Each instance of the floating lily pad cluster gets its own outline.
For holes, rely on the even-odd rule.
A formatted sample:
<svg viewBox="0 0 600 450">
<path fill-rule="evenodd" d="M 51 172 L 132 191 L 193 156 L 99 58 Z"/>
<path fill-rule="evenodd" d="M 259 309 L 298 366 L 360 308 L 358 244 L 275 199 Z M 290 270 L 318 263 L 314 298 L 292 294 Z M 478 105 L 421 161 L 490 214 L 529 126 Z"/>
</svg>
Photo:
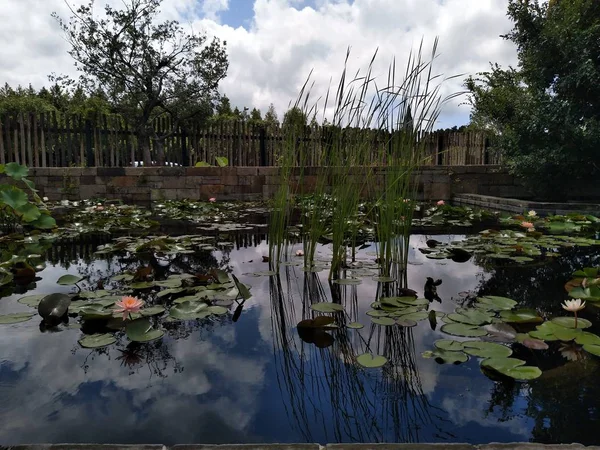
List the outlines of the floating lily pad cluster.
<svg viewBox="0 0 600 450">
<path fill-rule="evenodd" d="M 159 226 L 158 222 L 151 219 L 151 211 L 140 206 L 119 204 L 108 202 L 96 202 L 88 200 L 80 202 L 68 202 L 60 206 L 67 207 L 67 213 L 64 219 L 65 223 L 64 232 L 76 232 L 82 234 L 101 231 L 111 233 L 126 230 L 143 230 L 155 228 Z"/>
<path fill-rule="evenodd" d="M 419 249 L 429 259 L 450 259 L 457 262 L 464 262 L 469 260 L 472 255 L 477 255 L 491 260 L 521 263 L 535 262 L 535 258 L 557 256 L 560 248 L 577 246 L 582 247 L 599 245 L 600 241 L 594 239 L 582 237 L 545 235 L 536 232 L 532 233 L 509 230 L 498 231 L 494 230 L 484 230 L 477 235 L 468 237 L 464 240 L 447 243 L 434 242 L 433 245 Z"/>
<path fill-rule="evenodd" d="M 125 252 L 133 253 L 131 254 L 146 252 L 159 252 L 166 255 L 189 254 L 199 251 L 211 251 L 215 250 L 214 241 L 214 237 L 195 235 L 184 235 L 175 237 L 165 236 L 158 236 L 136 237 L 124 236 L 116 238 L 109 243 L 98 247 L 97 255 Z M 230 241 L 222 244 L 225 245 L 231 245 Z"/>
<path fill-rule="evenodd" d="M 597 268 L 585 268 L 574 273 L 573 274 L 573 279 L 566 283 L 565 288 L 571 298 L 578 298 L 593 304 L 600 302 L 600 270 Z"/>
<path fill-rule="evenodd" d="M 242 207 L 239 202 L 206 202 L 184 199 L 186 200 L 171 200 L 154 203 L 152 206 L 153 211 L 157 216 L 167 218 L 173 220 L 182 220 L 197 223 L 217 222 L 220 223 L 226 222 L 239 223 L 243 223 L 245 219 L 253 215 L 268 213 L 268 209 L 260 202 L 244 202 Z"/>
<path fill-rule="evenodd" d="M 427 208 L 423 208 L 423 217 L 419 218 L 414 218 L 412 222 L 413 226 L 428 227 L 454 226 L 459 227 L 470 227 L 478 223 L 485 221 L 497 221 L 498 214 L 486 210 L 464 206 L 454 206 L 446 204 L 442 204 Z"/>
<path fill-rule="evenodd" d="M 573 213 L 565 215 L 551 215 L 541 218 L 532 210 L 529 214 L 523 215 L 516 215 L 500 218 L 500 224 L 505 225 L 522 227 L 527 223 L 531 223 L 536 230 L 542 229 L 552 234 L 571 234 L 583 232 L 587 232 L 600 229 L 600 218 L 587 214 Z"/>
<path fill-rule="evenodd" d="M 139 280 L 148 274 L 141 269 L 134 273 L 126 273 L 112 277 L 110 281 L 120 287 L 113 289 L 104 289 L 93 291 L 82 291 L 71 295 L 60 293 L 45 295 L 32 295 L 18 299 L 20 303 L 36 309 L 44 321 L 50 325 L 57 325 L 68 316 L 78 318 L 83 329 L 93 329 L 95 333 L 83 335 L 79 342 L 83 347 L 90 348 L 102 347 L 116 342 L 115 333 L 123 333 L 132 342 L 147 342 L 161 338 L 165 332 L 159 327 L 162 323 L 183 320 L 196 320 L 227 314 L 231 305 L 240 297 L 245 300 L 251 296 L 248 287 L 243 284 L 233 275 L 231 280 L 227 273 L 221 270 L 214 270 L 205 275 L 174 274 L 163 280 Z M 128 313 L 124 318 L 116 305 L 125 295 L 132 295 L 145 300 L 145 305 L 137 312 Z M 0 316 L 0 323 L 17 323 L 31 319 L 35 313 L 18 313 Z M 84 278 L 74 275 L 66 275 L 57 280 L 58 285 L 78 285 Z"/>
<path fill-rule="evenodd" d="M 471 308 L 457 308 L 455 312 L 442 317 L 444 324 L 440 330 L 445 333 L 453 336 L 480 339 L 463 341 L 448 339 L 442 339 L 435 342 L 435 350 L 424 352 L 423 356 L 427 358 L 435 358 L 437 362 L 457 364 L 465 362 L 472 356 L 482 358 L 481 365 L 483 373 L 495 373 L 521 380 L 529 380 L 539 377 L 542 373 L 539 368 L 526 365 L 525 361 L 511 357 L 513 349 L 505 344 L 524 346 L 533 350 L 545 350 L 549 348 L 548 342 L 558 341 L 565 342 L 573 341 L 583 346 L 583 351 L 600 356 L 600 336 L 582 330 L 592 325 L 588 320 L 579 318 L 576 323 L 574 317 L 556 317 L 546 321 L 533 309 L 517 308 L 517 302 L 509 298 L 497 296 L 484 296 L 478 298 Z"/>
</svg>

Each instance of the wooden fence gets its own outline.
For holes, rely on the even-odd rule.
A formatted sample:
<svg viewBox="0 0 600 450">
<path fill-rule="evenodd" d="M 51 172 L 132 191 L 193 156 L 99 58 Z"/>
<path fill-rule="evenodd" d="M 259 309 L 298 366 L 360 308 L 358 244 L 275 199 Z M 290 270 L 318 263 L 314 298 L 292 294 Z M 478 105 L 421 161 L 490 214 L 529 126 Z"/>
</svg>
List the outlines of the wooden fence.
<svg viewBox="0 0 600 450">
<path fill-rule="evenodd" d="M 136 132 L 118 116 L 103 116 L 91 121 L 78 116 L 65 116 L 54 113 L 30 114 L 16 116 L 0 115 L 0 163 L 17 162 L 32 167 L 67 167 L 71 166 L 104 167 L 138 166 L 143 159 Z M 214 165 L 218 155 L 227 157 L 231 166 L 275 166 L 277 156 L 284 144 L 284 133 L 278 125 L 255 125 L 242 121 L 226 121 L 209 125 L 193 124 L 185 129 L 172 130 L 168 119 L 156 120 L 154 126 L 159 134 L 173 131 L 163 143 L 167 164 L 189 166 L 204 161 Z M 489 138 L 482 132 L 439 132 L 421 136 L 425 141 L 426 165 L 454 165 L 497 164 L 499 159 L 489 152 Z M 320 165 L 323 159 L 327 141 L 321 126 L 307 128 L 303 141 L 309 157 L 306 165 Z M 352 130 L 353 133 L 369 133 L 367 137 L 375 155 L 389 140 L 389 135 L 375 130 Z M 152 159 L 156 160 L 155 148 L 151 148 Z M 366 142 L 363 134 L 360 142 Z"/>
</svg>

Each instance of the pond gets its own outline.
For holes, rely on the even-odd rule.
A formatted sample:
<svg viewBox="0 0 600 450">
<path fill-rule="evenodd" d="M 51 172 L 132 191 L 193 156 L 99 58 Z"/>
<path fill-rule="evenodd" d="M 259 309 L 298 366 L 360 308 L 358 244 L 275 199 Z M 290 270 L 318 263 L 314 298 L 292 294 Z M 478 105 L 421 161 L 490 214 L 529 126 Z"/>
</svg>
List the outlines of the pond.
<svg viewBox="0 0 600 450">
<path fill-rule="evenodd" d="M 314 442 L 325 443 L 374 442 L 532 442 L 597 444 L 600 421 L 600 360 L 572 342 L 549 342 L 549 349 L 533 350 L 516 342 L 501 344 L 513 350 L 513 356 L 543 370 L 541 377 L 524 382 L 483 372 L 479 365 L 483 358 L 472 355 L 463 364 L 440 364 L 440 359 L 422 357 L 436 348 L 433 342 L 443 339 L 467 340 L 440 331 L 445 322 L 438 318 L 487 295 L 508 297 L 546 317 L 565 315 L 560 303 L 567 298 L 564 286 L 578 269 L 598 265 L 600 257 L 594 247 L 576 246 L 561 249 L 559 255 L 532 263 L 502 260 L 494 264 L 476 255 L 465 262 L 432 258 L 422 251 L 433 238 L 442 244 L 481 235 L 411 235 L 406 283 L 420 299 L 426 295 L 433 300 L 411 311 L 439 311 L 438 315 L 412 316 L 403 326 L 374 323 L 373 303 L 386 295 L 386 284 L 372 279 L 375 255 L 373 245 L 362 245 L 350 270 L 360 277 L 360 284 L 330 284 L 325 271 L 302 271 L 302 257 L 295 257 L 274 276 L 263 258 L 269 252 L 267 237 L 259 226 L 250 234 L 198 238 L 194 252 L 184 249 L 168 254 L 121 251 L 138 238 L 79 237 L 74 240 L 36 244 L 46 263 L 33 282 L 19 286 L 0 300 L 0 315 L 35 312 L 35 294 L 88 292 L 85 301 L 100 302 L 127 282 L 139 283 L 133 293 L 155 306 L 175 301 L 179 292 L 158 297 L 160 291 L 179 288 L 164 281 L 185 272 L 212 290 L 219 275 L 234 274 L 253 294 L 246 302 L 230 293 L 234 283 L 224 280 L 214 313 L 189 320 L 165 319 L 162 310 L 148 320 L 165 335 L 149 342 L 130 342 L 129 332 L 117 331 L 106 346 L 92 349 L 80 345 L 83 334 L 106 332 L 92 320 L 81 322 L 75 314 L 56 327 L 43 326 L 38 315 L 20 323 L 0 325 L 0 444 L 53 442 L 138 443 L 237 443 Z M 297 325 L 318 315 L 309 306 L 323 302 L 341 303 L 345 311 L 338 328 L 313 328 Z M 384 367 L 364 368 L 355 359 L 364 352 L 386 357 Z M 579 314 L 595 325 L 585 331 L 600 332 L 597 308 L 588 307 Z M 316 253 L 323 268 L 330 258 L 330 246 L 321 244 Z M 85 278 L 76 284 L 56 282 L 66 274 Z"/>
</svg>

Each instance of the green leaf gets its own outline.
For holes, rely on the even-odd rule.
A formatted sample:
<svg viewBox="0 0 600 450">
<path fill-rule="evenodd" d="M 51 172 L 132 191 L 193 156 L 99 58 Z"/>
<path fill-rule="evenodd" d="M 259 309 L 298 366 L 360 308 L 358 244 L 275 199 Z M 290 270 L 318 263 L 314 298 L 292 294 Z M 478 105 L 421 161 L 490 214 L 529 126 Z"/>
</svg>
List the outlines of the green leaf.
<svg viewBox="0 0 600 450">
<path fill-rule="evenodd" d="M 223 284 L 227 283 L 231 280 L 229 280 L 229 275 L 223 270 L 219 269 L 215 269 L 210 273 L 217 278 L 218 283 Z"/>
<path fill-rule="evenodd" d="M 406 314 L 401 314 L 398 319 L 400 321 L 419 321 L 427 319 L 429 316 L 428 312 L 423 311 L 419 311 L 421 312 L 414 312 Z"/>
<path fill-rule="evenodd" d="M 525 361 L 514 358 L 492 358 L 482 361 L 481 366 L 495 371 L 506 376 L 519 380 L 529 380 L 537 378 L 542 374 L 541 370 L 539 368 L 531 366 L 524 366 Z"/>
<path fill-rule="evenodd" d="M 13 324 L 27 321 L 31 319 L 34 315 L 33 313 L 14 313 L 12 314 L 0 315 L 0 324 Z"/>
<path fill-rule="evenodd" d="M 215 157 L 215 159 L 219 167 L 225 167 L 229 165 L 228 158 L 221 156 L 217 156 L 219 157 Z"/>
<path fill-rule="evenodd" d="M 459 323 L 449 323 L 442 326 L 440 330 L 445 333 L 452 335 L 466 337 L 476 337 L 483 336 L 487 334 L 484 330 L 478 327 L 470 325 Z"/>
<path fill-rule="evenodd" d="M 391 326 L 396 324 L 395 320 L 391 318 L 387 317 L 372 317 L 371 320 L 373 323 L 384 326 Z"/>
<path fill-rule="evenodd" d="M 345 311 L 342 305 L 335 303 L 325 302 L 321 302 L 319 303 L 314 303 L 309 307 L 315 311 L 316 311 L 324 313 L 332 313 Z"/>
<path fill-rule="evenodd" d="M 20 303 L 28 306 L 37 308 L 41 300 L 41 299 L 45 297 L 45 294 L 40 294 L 38 295 L 32 295 L 20 298 L 18 301 Z"/>
<path fill-rule="evenodd" d="M 491 322 L 492 316 L 481 311 L 474 309 L 461 309 L 462 312 L 460 314 L 454 313 L 446 315 L 448 318 L 455 322 L 463 323 L 471 325 L 482 325 Z"/>
<path fill-rule="evenodd" d="M 10 188 L 2 190 L 0 193 L 0 199 L 3 203 L 16 210 L 18 208 L 28 204 L 28 199 L 27 194 L 17 187 L 11 186 Z"/>
<path fill-rule="evenodd" d="M 352 322 L 347 325 L 347 328 L 354 329 L 361 329 L 365 326 L 357 322 Z"/>
<path fill-rule="evenodd" d="M 374 355 L 370 353 L 363 353 L 365 354 L 358 355 L 356 359 L 358 363 L 362 366 L 366 368 L 376 368 L 381 367 L 389 361 L 384 356 L 378 355 Z"/>
<path fill-rule="evenodd" d="M 486 296 L 477 298 L 478 302 L 491 306 L 494 309 L 498 311 L 503 310 L 509 310 L 514 308 L 517 304 L 517 302 L 509 298 L 497 296 Z"/>
<path fill-rule="evenodd" d="M 440 350 L 451 351 L 462 351 L 463 349 L 463 343 L 455 340 L 445 339 L 435 340 L 434 345 L 435 347 Z"/>
<path fill-rule="evenodd" d="M 208 305 L 206 303 L 197 301 L 195 302 L 190 301 L 178 304 L 170 309 L 170 316 L 176 319 L 185 320 L 194 320 L 200 318 L 206 317 L 210 314 Z"/>
<path fill-rule="evenodd" d="M 208 312 L 209 312 L 216 315 L 221 315 L 226 314 L 229 310 L 226 308 L 222 306 L 212 306 L 208 307 Z"/>
<path fill-rule="evenodd" d="M 422 357 L 427 358 L 433 358 L 437 361 L 441 363 L 456 364 L 467 362 L 469 358 L 468 355 L 461 351 L 450 351 L 439 349 L 432 351 L 427 351 L 422 353 Z"/>
<path fill-rule="evenodd" d="M 99 348 L 114 344 L 117 340 L 114 335 L 107 333 L 102 334 L 97 334 L 87 335 L 77 341 L 82 347 L 87 348 Z"/>
<path fill-rule="evenodd" d="M 550 320 L 552 323 L 568 328 L 575 328 L 575 317 L 556 317 Z M 589 320 L 578 318 L 577 321 L 577 328 L 580 329 L 588 328 L 592 326 L 592 324 Z"/>
<path fill-rule="evenodd" d="M 197 162 L 195 165 L 195 167 L 210 167 L 212 166 L 208 163 L 204 161 L 200 161 L 202 162 Z"/>
<path fill-rule="evenodd" d="M 511 349 L 503 345 L 495 343 L 490 342 L 476 341 L 469 341 L 463 343 L 465 352 L 470 355 L 485 358 L 502 358 L 510 356 L 512 353 Z"/>
<path fill-rule="evenodd" d="M 505 323 L 493 323 L 495 324 L 490 324 L 483 327 L 484 330 L 493 337 L 494 340 L 505 342 L 511 342 L 516 339 L 517 333 L 515 329 L 511 326 Z"/>
<path fill-rule="evenodd" d="M 67 274 L 62 276 L 57 280 L 57 284 L 62 285 L 74 285 L 84 279 L 85 278 L 80 276 L 69 274 Z"/>
<path fill-rule="evenodd" d="M 36 205 L 29 203 L 27 203 L 15 209 L 20 214 L 23 221 L 28 223 L 37 220 L 41 215 L 40 211 Z"/>
<path fill-rule="evenodd" d="M 145 318 L 141 318 L 127 323 L 125 328 L 127 336 L 131 341 L 138 342 L 147 342 L 155 340 L 161 338 L 165 333 L 161 330 L 157 330 L 152 327 L 152 324 L 149 319 Z"/>
<path fill-rule="evenodd" d="M 587 344 L 583 346 L 583 349 L 588 352 L 597 356 L 600 356 L 600 345 L 588 344 Z"/>
<path fill-rule="evenodd" d="M 581 345 L 600 345 L 600 337 L 595 334 L 587 332 L 581 332 L 576 338 L 576 342 Z"/>
<path fill-rule="evenodd" d="M 516 309 L 518 310 L 504 311 L 500 311 L 500 316 L 505 322 L 510 323 L 540 323 L 544 320 L 539 316 L 535 310 L 531 309 Z"/>
<path fill-rule="evenodd" d="M 79 315 L 85 320 L 95 320 L 112 319 L 114 311 L 109 309 L 105 309 L 102 305 L 92 303 L 79 309 Z"/>
<path fill-rule="evenodd" d="M 234 281 L 236 287 L 241 297 L 245 300 L 249 299 L 252 295 L 249 290 L 247 286 L 239 281 L 237 277 L 233 274 L 232 273 L 232 277 Z"/>
<path fill-rule="evenodd" d="M 39 218 L 34 221 L 29 223 L 29 225 L 33 226 L 36 228 L 45 230 L 50 229 L 52 229 L 56 227 L 56 223 L 55 219 L 50 216 L 46 214 L 41 214 Z"/>
<path fill-rule="evenodd" d="M 150 307 L 141 309 L 140 312 L 142 316 L 147 317 L 158 315 L 159 315 L 165 312 L 165 308 L 161 306 L 152 306 Z"/>
<path fill-rule="evenodd" d="M 4 173 L 12 178 L 16 180 L 20 180 L 28 175 L 28 168 L 15 162 L 11 162 L 4 166 Z"/>
</svg>

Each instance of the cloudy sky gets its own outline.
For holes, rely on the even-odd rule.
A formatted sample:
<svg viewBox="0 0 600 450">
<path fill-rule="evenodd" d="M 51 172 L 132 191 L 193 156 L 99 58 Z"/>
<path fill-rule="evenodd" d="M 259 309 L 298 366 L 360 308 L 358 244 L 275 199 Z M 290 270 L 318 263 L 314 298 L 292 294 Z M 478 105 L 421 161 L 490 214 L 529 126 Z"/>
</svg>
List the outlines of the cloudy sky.
<svg viewBox="0 0 600 450">
<path fill-rule="evenodd" d="M 161 18 L 176 19 L 195 30 L 227 40 L 230 65 L 228 75 L 220 87 L 236 107 L 258 107 L 264 112 L 272 101 L 281 116 L 297 95 L 309 72 L 313 69 L 314 97 L 324 96 L 331 79 L 335 83 L 342 69 L 347 47 L 351 47 L 350 67 L 353 72 L 367 64 L 374 51 L 379 48 L 375 74 L 385 79 L 388 64 L 395 55 L 400 70 L 410 50 L 424 38 L 426 49 L 430 47 L 436 35 L 440 40 L 435 66 L 436 72 L 447 77 L 462 74 L 473 74 L 488 69 L 490 60 L 504 65 L 516 63 L 515 47 L 498 36 L 512 27 L 506 16 L 507 0 L 163 0 Z M 56 22 L 50 14 L 55 11 L 64 18 L 70 16 L 64 0 L 0 0 L 0 83 L 32 85 L 36 88 L 46 84 L 49 72 L 75 75 L 72 61 L 67 53 L 68 46 Z M 457 99 L 446 105 L 438 126 L 460 125 L 468 122 L 470 108 Z M 461 89 L 462 76 L 445 83 L 441 94 L 446 95 Z M 98 7 L 107 2 L 117 6 L 123 0 L 96 0 Z M 66 0 L 73 5 L 80 5 L 85 0 Z"/>
</svg>

